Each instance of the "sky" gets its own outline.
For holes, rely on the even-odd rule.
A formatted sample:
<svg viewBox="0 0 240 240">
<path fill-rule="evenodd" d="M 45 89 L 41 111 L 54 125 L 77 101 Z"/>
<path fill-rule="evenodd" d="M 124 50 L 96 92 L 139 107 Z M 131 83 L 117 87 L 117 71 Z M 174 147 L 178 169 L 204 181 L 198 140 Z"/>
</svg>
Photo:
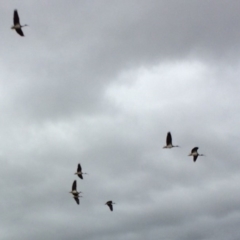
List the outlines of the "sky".
<svg viewBox="0 0 240 240">
<path fill-rule="evenodd" d="M 10 0 L 0 3 L 1 20 L 0 75 L 0 193 L 0 227 L 1 239 L 33 239 L 136 240 L 227 240 L 238 240 L 240 236 L 240 169 L 239 154 L 240 130 L 238 126 L 240 119 L 240 56 L 240 1 L 234 0 L 125 0 L 71 1 L 54 0 L 50 1 Z M 21 23 L 30 25 L 23 28 L 24 38 L 11 29 L 14 9 L 18 10 Z M 77 180 L 77 189 L 83 192 L 78 206 L 70 193 L 73 180 Z M 166 143 L 166 134 L 172 132 L 173 143 L 180 148 L 163 149 Z M 193 147 L 199 147 L 198 153 L 206 155 L 198 158 L 196 162 L 188 155 Z M 78 162 L 82 165 L 83 171 L 88 173 L 82 180 L 75 175 Z M 115 201 L 112 213 L 105 204 L 109 200 Z"/>
</svg>

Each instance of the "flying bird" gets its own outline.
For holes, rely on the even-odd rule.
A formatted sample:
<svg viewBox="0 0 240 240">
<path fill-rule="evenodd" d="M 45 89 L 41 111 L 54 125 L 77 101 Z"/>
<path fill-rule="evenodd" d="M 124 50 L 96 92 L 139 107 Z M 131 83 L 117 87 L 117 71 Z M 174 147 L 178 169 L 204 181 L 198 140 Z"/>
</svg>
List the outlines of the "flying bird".
<svg viewBox="0 0 240 240">
<path fill-rule="evenodd" d="M 78 192 L 77 189 L 77 184 L 76 180 L 75 180 L 72 185 L 72 191 L 68 193 L 72 193 L 73 197 L 78 197 L 81 192 Z"/>
<path fill-rule="evenodd" d="M 169 148 L 170 149 L 174 147 L 180 147 L 178 145 L 174 146 L 172 143 L 172 137 L 170 132 L 167 133 L 166 142 L 166 146 L 162 147 L 165 148 Z"/>
<path fill-rule="evenodd" d="M 107 207 L 109 207 L 112 212 L 113 210 L 113 204 L 115 204 L 115 203 L 111 201 L 107 201 L 107 202 L 104 204 L 109 206 Z"/>
<path fill-rule="evenodd" d="M 79 178 L 83 179 L 83 176 L 81 175 L 86 174 L 88 173 L 83 173 L 82 170 L 80 163 L 79 163 L 77 168 L 77 172 L 75 173 Z"/>
<path fill-rule="evenodd" d="M 22 25 L 21 26 L 20 21 L 17 10 L 14 10 L 13 22 L 14 24 L 11 28 L 11 29 L 15 29 L 17 33 L 21 36 L 24 36 L 23 32 L 21 28 L 29 25 L 26 25 L 28 24 Z"/>
<path fill-rule="evenodd" d="M 194 147 L 191 151 L 191 153 L 187 156 L 193 156 L 193 160 L 195 163 L 199 155 L 200 156 L 206 156 L 203 154 L 198 154 L 197 149 L 198 151 L 198 147 Z"/>
</svg>

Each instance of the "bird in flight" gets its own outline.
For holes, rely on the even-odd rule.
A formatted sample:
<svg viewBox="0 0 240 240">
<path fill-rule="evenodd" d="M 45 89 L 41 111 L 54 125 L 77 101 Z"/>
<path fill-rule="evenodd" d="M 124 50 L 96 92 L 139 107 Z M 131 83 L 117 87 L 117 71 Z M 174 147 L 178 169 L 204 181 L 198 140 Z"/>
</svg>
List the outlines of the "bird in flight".
<svg viewBox="0 0 240 240">
<path fill-rule="evenodd" d="M 79 194 L 82 192 L 78 192 L 77 189 L 77 184 L 76 180 L 75 180 L 72 185 L 72 191 L 70 192 L 73 196 L 73 197 L 77 203 L 78 205 L 79 203 L 79 197 L 81 197 Z"/>
<path fill-rule="evenodd" d="M 172 137 L 170 132 L 167 133 L 166 142 L 166 146 L 162 147 L 165 148 L 169 148 L 170 149 L 174 147 L 180 147 L 178 145 L 174 146 L 172 143 Z"/>
<path fill-rule="evenodd" d="M 82 170 L 80 163 L 79 163 L 77 168 L 77 172 L 75 173 L 79 178 L 83 179 L 83 176 L 81 175 L 86 174 L 88 173 L 83 173 Z"/>
<path fill-rule="evenodd" d="M 191 151 L 191 153 L 187 156 L 193 156 L 193 160 L 195 163 L 199 155 L 200 156 L 206 156 L 203 154 L 198 154 L 197 150 L 198 152 L 198 147 L 194 147 Z"/>
<path fill-rule="evenodd" d="M 72 185 L 72 191 L 69 193 L 72 193 L 72 195 L 77 196 L 82 192 L 78 192 L 77 189 L 77 183 L 75 179 Z"/>
<path fill-rule="evenodd" d="M 21 36 L 24 36 L 22 29 L 22 27 L 28 26 L 27 24 L 23 25 L 20 24 L 20 21 L 17 10 L 14 10 L 13 22 L 14 24 L 11 28 L 11 29 L 15 29 L 17 33 Z"/>
<path fill-rule="evenodd" d="M 107 205 L 108 205 L 108 206 L 112 212 L 113 210 L 113 204 L 116 204 L 112 201 L 108 201 L 104 204 Z"/>
</svg>

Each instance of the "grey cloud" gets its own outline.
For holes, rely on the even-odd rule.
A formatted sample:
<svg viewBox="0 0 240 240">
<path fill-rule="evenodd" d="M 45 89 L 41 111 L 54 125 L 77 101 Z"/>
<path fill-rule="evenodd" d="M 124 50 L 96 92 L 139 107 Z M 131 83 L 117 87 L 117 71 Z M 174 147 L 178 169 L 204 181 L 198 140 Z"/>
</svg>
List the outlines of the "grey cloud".
<svg viewBox="0 0 240 240">
<path fill-rule="evenodd" d="M 239 198 L 238 194 L 239 170 L 238 130 L 239 116 L 239 33 L 238 28 L 240 4 L 236 1 L 143 1 L 102 1 L 97 2 L 83 1 L 56 1 L 36 3 L 22 1 L 20 7 L 16 1 L 2 4 L 2 23 L 0 27 L 2 33 L 0 95 L 0 124 L 1 198 L 0 205 L 2 238 L 7 239 L 57 239 L 148 239 L 227 239 L 234 240 L 239 238 Z M 25 37 L 21 38 L 9 29 L 12 23 L 12 12 L 16 7 L 19 11 L 21 22 L 29 24 L 29 28 L 24 29 Z M 79 207 L 69 193 L 74 179 L 83 195 Z M 172 131 L 174 143 L 182 147 L 174 149 L 163 149 L 167 131 Z M 199 157 L 196 163 L 188 155 L 194 146 L 199 146 L 199 153 L 204 153 L 206 157 Z M 78 162 L 82 163 L 83 171 L 89 173 L 82 181 L 74 175 Z M 112 199 L 116 204 L 112 213 L 104 203 Z"/>
</svg>

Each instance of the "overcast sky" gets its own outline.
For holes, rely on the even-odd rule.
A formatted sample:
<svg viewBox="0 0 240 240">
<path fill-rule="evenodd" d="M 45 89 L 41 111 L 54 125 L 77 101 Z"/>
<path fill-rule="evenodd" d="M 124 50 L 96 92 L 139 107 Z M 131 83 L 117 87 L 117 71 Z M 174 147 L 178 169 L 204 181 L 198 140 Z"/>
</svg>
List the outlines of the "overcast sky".
<svg viewBox="0 0 240 240">
<path fill-rule="evenodd" d="M 10 0 L 0 2 L 1 21 L 0 72 L 0 233 L 2 240 L 22 239 L 27 240 L 53 239 L 116 240 L 240 240 L 240 147 L 240 1 L 236 0 L 88 0 L 52 1 Z M 21 22 L 30 26 L 22 29 L 26 37 L 21 37 L 12 29 L 14 9 L 18 9 Z M 78 190 L 83 192 L 80 205 L 76 204 L 70 193 L 73 180 L 77 180 Z M 163 149 L 168 130 L 172 133 L 174 143 L 181 148 Z M 188 154 L 196 145 L 204 156 L 198 158 L 195 164 Z M 88 172 L 83 181 L 74 175 L 78 163 L 82 164 L 83 172 Z M 109 200 L 116 202 L 112 213 L 104 203 Z"/>
</svg>

